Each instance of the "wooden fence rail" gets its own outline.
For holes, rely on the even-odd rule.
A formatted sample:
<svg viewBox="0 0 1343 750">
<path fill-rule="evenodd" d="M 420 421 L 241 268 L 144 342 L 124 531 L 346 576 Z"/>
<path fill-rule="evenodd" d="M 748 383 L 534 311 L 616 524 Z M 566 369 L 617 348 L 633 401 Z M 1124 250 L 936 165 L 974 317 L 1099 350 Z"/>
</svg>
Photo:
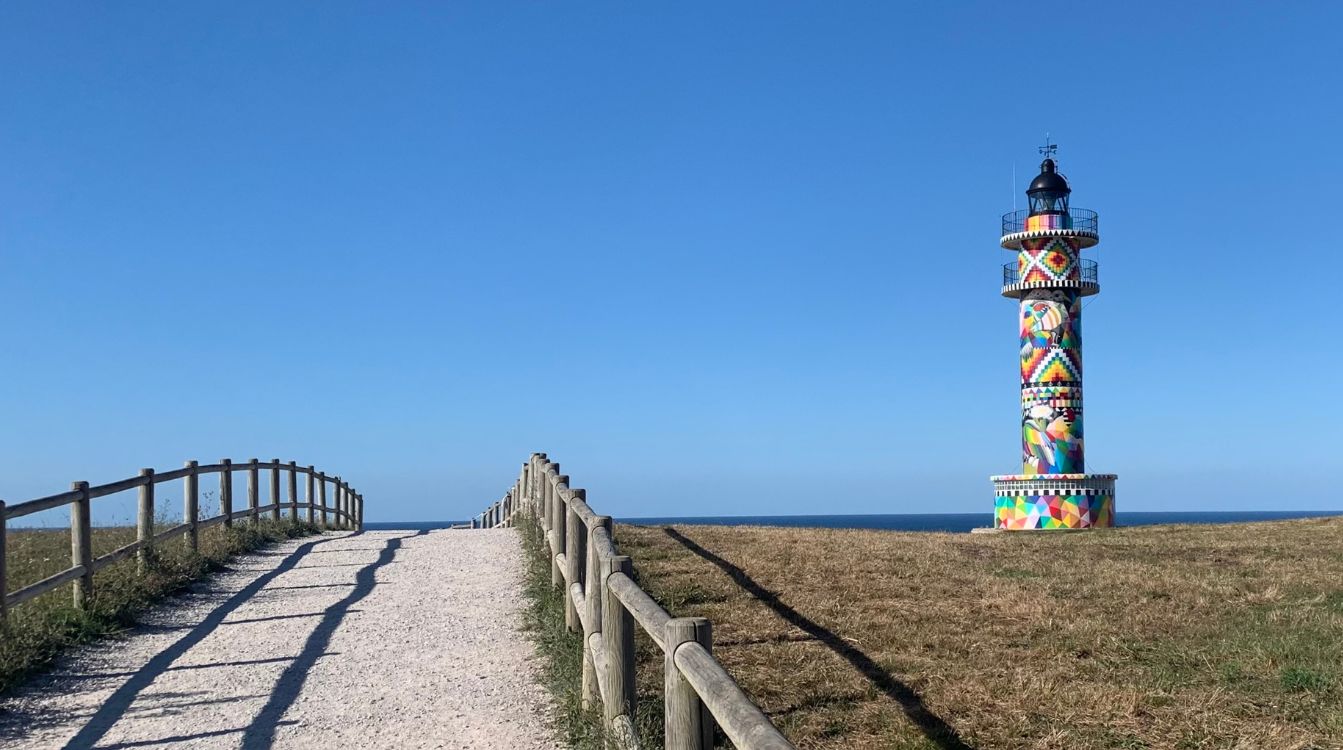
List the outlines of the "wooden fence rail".
<svg viewBox="0 0 1343 750">
<path fill-rule="evenodd" d="M 198 551 L 199 530 L 218 524 L 230 527 L 234 521 L 245 518 L 257 523 L 262 512 L 269 512 L 274 520 L 281 519 L 280 473 L 288 472 L 288 506 L 291 518 L 297 520 L 300 508 L 306 508 L 307 519 L 327 528 L 359 530 L 363 527 L 363 496 L 340 479 L 292 462 L 250 460 L 247 464 L 234 464 L 227 458 L 216 464 L 199 465 L 197 461 L 187 461 L 183 468 L 162 472 L 144 468 L 138 476 L 96 486 L 74 481 L 70 491 L 11 505 L 0 501 L 0 592 L 8 592 L 5 540 L 9 520 L 60 507 L 70 505 L 72 567 L 0 597 L 0 623 L 7 621 L 8 609 L 67 583 L 74 583 L 74 604 L 81 609 L 87 607 L 94 590 L 94 573 L 134 554 L 143 572 L 154 546 L 180 536 L 190 550 Z M 91 500 L 138 488 L 137 541 L 93 559 L 92 555 Z M 183 482 L 184 523 L 155 533 L 156 485 L 179 480 Z M 199 477 L 204 474 L 220 474 L 220 516 L 199 519 Z M 248 473 L 247 510 L 233 511 L 233 473 L 241 471 Z M 258 506 L 258 478 L 261 469 L 270 470 L 270 504 Z M 297 502 L 297 475 L 307 475 L 307 492 L 302 503 Z M 336 506 L 327 507 L 326 484 L 334 486 Z M 319 502 L 313 503 L 313 485 L 320 487 Z"/>
<path fill-rule="evenodd" d="M 537 521 L 546 536 L 551 560 L 551 582 L 565 592 L 565 618 L 569 631 L 582 634 L 584 647 L 581 691 L 584 708 L 601 708 L 607 730 L 617 743 L 628 750 L 639 748 L 633 722 L 636 706 L 634 641 L 636 624 L 645 631 L 664 654 L 664 728 L 666 750 L 711 750 L 715 722 L 739 750 L 782 750 L 794 747 L 746 695 L 712 654 L 712 626 L 705 618 L 671 616 L 634 582 L 631 558 L 619 554 L 611 538 L 611 517 L 597 515 L 587 504 L 585 490 L 569 488 L 569 477 L 543 453 L 536 453 L 523 466 L 519 478 L 506 495 L 471 522 L 474 529 L 513 525 L 523 513 Z"/>
</svg>

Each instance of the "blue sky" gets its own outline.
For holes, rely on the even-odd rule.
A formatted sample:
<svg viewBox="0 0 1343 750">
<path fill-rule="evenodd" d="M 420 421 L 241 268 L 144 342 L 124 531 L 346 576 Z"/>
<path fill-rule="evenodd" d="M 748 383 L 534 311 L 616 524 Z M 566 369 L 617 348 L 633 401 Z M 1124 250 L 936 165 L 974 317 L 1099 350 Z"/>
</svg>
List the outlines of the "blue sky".
<svg viewBox="0 0 1343 750">
<path fill-rule="evenodd" d="M 531 450 L 548 450 L 610 515 L 991 511 L 990 475 L 1019 469 L 1015 304 L 999 296 L 998 222 L 1039 166 L 1035 147 L 1051 133 L 1077 205 L 1101 212 L 1101 293 L 1085 308 L 1088 470 L 1119 473 L 1118 510 L 1343 508 L 1336 481 L 1343 441 L 1343 320 L 1338 303 L 1343 113 L 1343 14 L 1335 3 L 1096 4 L 1044 14 L 1038 4 L 556 3 L 355 4 L 30 2 L 0 6 L 0 496 L 11 502 L 194 459 L 289 457 L 343 474 L 365 492 L 369 520 L 460 519 L 501 495 Z"/>
</svg>

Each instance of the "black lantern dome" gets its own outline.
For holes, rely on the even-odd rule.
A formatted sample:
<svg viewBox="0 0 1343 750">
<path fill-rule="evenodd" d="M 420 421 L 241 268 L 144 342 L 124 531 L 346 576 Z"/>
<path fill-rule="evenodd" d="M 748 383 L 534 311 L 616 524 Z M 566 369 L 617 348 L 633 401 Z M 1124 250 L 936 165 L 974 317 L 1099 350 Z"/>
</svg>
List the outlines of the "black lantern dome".
<svg viewBox="0 0 1343 750">
<path fill-rule="evenodd" d="M 1041 165 L 1041 172 L 1032 182 L 1027 191 L 1031 216 L 1046 214 L 1068 214 L 1068 198 L 1071 191 L 1066 179 L 1056 171 L 1056 165 L 1052 158 L 1046 158 Z"/>
</svg>

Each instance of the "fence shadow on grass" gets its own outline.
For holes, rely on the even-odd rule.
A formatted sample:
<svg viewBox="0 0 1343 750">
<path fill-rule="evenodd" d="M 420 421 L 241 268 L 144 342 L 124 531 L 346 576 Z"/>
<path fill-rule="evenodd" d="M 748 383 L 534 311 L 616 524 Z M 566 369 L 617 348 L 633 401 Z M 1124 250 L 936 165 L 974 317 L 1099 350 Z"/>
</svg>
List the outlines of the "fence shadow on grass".
<svg viewBox="0 0 1343 750">
<path fill-rule="evenodd" d="M 812 636 L 848 662 L 880 691 L 899 704 L 906 715 L 928 739 L 944 750 L 973 750 L 951 725 L 930 710 L 916 691 L 897 678 L 852 644 L 783 602 L 778 595 L 762 586 L 741 569 L 670 527 L 664 527 L 663 531 L 672 539 L 694 554 L 718 567 L 738 585 L 785 620 Z"/>
</svg>

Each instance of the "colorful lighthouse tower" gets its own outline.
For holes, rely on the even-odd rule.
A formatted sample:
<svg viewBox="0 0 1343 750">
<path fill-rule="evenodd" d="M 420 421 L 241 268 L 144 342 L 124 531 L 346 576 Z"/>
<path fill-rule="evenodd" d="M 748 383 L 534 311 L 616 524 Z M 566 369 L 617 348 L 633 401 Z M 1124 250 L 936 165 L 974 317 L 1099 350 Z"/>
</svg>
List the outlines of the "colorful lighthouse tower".
<svg viewBox="0 0 1343 750">
<path fill-rule="evenodd" d="M 1069 207 L 1070 188 L 1051 157 L 1057 146 L 1046 145 L 1041 171 L 1027 189 L 1029 208 L 1003 215 L 1001 246 L 1018 254 L 1015 261 L 1004 265 L 1002 295 L 1019 301 L 1022 470 L 1021 474 L 991 477 L 995 487 L 995 527 L 1009 530 L 1106 527 L 1114 525 L 1114 474 L 1086 474 L 1084 452 L 1081 299 L 1099 292 L 1097 262 L 1082 257 L 1081 251 L 1099 243 L 1098 216 L 1094 211 Z"/>
</svg>

